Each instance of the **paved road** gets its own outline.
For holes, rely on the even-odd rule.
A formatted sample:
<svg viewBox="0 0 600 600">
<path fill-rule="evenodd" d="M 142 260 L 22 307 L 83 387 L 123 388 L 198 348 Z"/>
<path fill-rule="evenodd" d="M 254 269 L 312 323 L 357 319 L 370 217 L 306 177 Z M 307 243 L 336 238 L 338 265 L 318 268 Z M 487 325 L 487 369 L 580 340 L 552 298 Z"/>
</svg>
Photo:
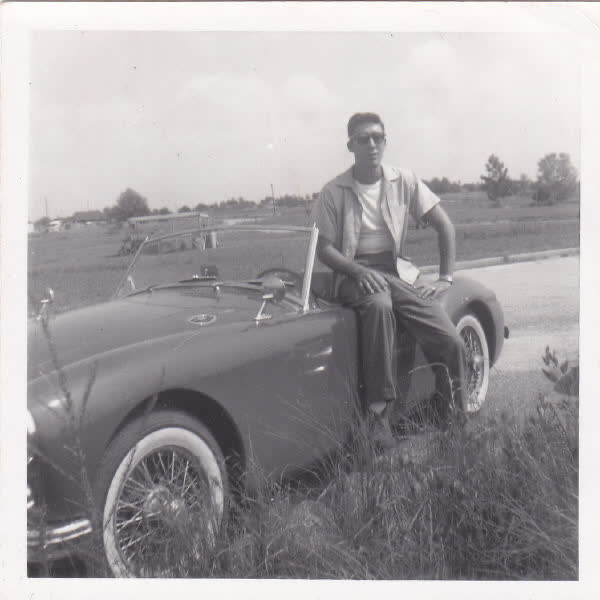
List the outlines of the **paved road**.
<svg viewBox="0 0 600 600">
<path fill-rule="evenodd" d="M 567 257 L 465 270 L 463 274 L 473 278 L 494 290 L 504 309 L 506 323 L 510 329 L 510 338 L 506 341 L 499 361 L 492 371 L 486 413 L 498 412 L 506 409 L 523 408 L 535 400 L 539 391 L 549 391 L 550 384 L 541 373 L 542 362 L 541 357 L 547 344 L 556 351 L 560 358 L 573 358 L 578 357 L 579 331 L 579 256 Z"/>
</svg>

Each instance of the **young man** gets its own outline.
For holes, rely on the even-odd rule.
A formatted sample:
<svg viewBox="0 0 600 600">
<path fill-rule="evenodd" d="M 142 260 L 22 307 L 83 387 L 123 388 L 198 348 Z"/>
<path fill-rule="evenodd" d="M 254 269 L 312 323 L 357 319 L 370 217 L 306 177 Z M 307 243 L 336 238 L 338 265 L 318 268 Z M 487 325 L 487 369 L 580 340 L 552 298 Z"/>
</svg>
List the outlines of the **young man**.
<svg viewBox="0 0 600 600">
<path fill-rule="evenodd" d="M 319 230 L 318 253 L 320 260 L 335 271 L 335 293 L 342 302 L 356 309 L 359 321 L 363 374 L 368 412 L 374 425 L 373 432 L 374 441 L 385 447 L 391 447 L 393 443 L 388 417 L 389 404 L 397 399 L 394 348 L 396 337 L 396 323 L 398 319 L 420 345 L 429 363 L 443 364 L 446 368 L 435 368 L 437 393 L 450 408 L 453 392 L 457 406 L 463 407 L 462 394 L 465 358 L 463 343 L 453 324 L 436 299 L 451 286 L 455 257 L 455 237 L 453 225 L 435 195 L 411 171 L 381 164 L 386 141 L 384 124 L 378 115 L 371 113 L 357 113 L 348 122 L 348 150 L 354 154 L 354 166 L 325 185 L 313 210 L 312 217 Z M 430 224 L 437 231 L 440 254 L 439 279 L 431 284 L 422 283 L 411 264 L 402 261 L 402 248 L 407 229 L 409 213 L 417 222 Z"/>
</svg>

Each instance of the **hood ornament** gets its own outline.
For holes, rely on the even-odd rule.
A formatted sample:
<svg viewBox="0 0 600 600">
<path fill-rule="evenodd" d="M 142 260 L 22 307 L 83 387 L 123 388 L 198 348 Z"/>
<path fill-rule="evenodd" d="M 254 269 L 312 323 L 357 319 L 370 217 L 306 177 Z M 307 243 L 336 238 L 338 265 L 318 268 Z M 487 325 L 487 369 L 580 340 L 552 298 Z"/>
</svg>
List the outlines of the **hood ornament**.
<svg viewBox="0 0 600 600">
<path fill-rule="evenodd" d="M 47 297 L 40 301 L 40 309 L 38 314 L 37 319 L 41 321 L 48 322 L 50 314 L 49 313 L 50 306 L 54 303 L 54 299 L 55 295 L 52 288 L 48 287 L 46 291 Z"/>
<path fill-rule="evenodd" d="M 203 326 L 211 324 L 216 321 L 216 315 L 210 314 L 199 314 L 193 316 L 188 319 L 188 322 L 197 325 Z"/>
</svg>

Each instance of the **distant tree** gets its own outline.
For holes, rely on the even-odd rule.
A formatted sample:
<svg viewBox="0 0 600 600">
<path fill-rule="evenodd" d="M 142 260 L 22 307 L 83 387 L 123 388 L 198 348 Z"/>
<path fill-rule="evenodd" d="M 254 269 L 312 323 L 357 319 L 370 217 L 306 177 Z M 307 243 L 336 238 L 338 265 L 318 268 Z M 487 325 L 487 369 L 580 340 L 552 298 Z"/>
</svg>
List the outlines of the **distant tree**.
<svg viewBox="0 0 600 600">
<path fill-rule="evenodd" d="M 219 208 L 236 209 L 244 209 L 249 208 L 256 207 L 256 205 L 253 201 L 247 200 L 242 197 L 235 198 L 234 197 L 220 202 L 218 205 Z"/>
<path fill-rule="evenodd" d="M 426 185 L 430 188 L 430 190 L 436 194 L 440 194 L 441 192 L 441 180 L 436 177 L 434 177 L 429 181 L 425 181 Z"/>
<path fill-rule="evenodd" d="M 185 205 L 180 208 L 179 207 L 178 213 L 184 213 L 191 212 L 191 209 L 186 205 Z"/>
<path fill-rule="evenodd" d="M 535 185 L 535 191 L 533 197 L 534 201 L 539 204 L 551 204 L 565 200 L 570 196 L 578 193 L 578 176 L 577 171 L 571 162 L 569 153 L 552 153 L 544 156 L 538 163 L 537 181 Z"/>
<path fill-rule="evenodd" d="M 491 154 L 485 166 L 486 174 L 481 176 L 483 183 L 483 187 L 487 194 L 489 199 L 498 204 L 501 198 L 508 196 L 512 190 L 511 180 L 508 176 L 508 170 L 496 155 Z"/>
<path fill-rule="evenodd" d="M 519 194 L 526 195 L 530 190 L 532 183 L 528 176 L 524 172 L 520 176 L 519 180 L 515 183 L 515 187 Z"/>
<path fill-rule="evenodd" d="M 116 207 L 115 215 L 117 219 L 123 221 L 131 217 L 138 216 L 145 216 L 150 214 L 150 210 L 146 198 L 142 196 L 137 192 L 131 188 L 127 188 L 124 192 L 121 193 L 118 199 Z"/>
<path fill-rule="evenodd" d="M 195 206 L 194 210 L 197 212 L 199 212 L 206 211 L 209 207 L 209 205 L 203 203 L 199 203 Z"/>
<path fill-rule="evenodd" d="M 167 207 L 163 207 L 159 209 L 156 209 L 156 208 L 152 210 L 152 215 L 167 215 L 171 214 L 171 212 Z"/>
<path fill-rule="evenodd" d="M 122 216 L 121 211 L 117 205 L 114 205 L 110 207 L 105 207 L 103 210 L 103 214 L 108 221 L 112 222 L 116 221 L 119 222 L 123 220 Z"/>
<path fill-rule="evenodd" d="M 424 181 L 431 191 L 438 195 L 450 193 L 457 192 L 461 191 L 462 187 L 460 182 L 452 182 L 446 177 L 440 178 L 435 177 L 429 181 L 426 180 Z"/>
</svg>

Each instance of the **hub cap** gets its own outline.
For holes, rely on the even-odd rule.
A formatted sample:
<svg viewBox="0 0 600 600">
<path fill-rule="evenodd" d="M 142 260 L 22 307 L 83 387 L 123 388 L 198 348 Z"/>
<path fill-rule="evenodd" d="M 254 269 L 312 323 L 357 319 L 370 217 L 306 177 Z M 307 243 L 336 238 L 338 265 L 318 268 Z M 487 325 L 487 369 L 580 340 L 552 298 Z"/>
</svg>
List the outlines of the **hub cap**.
<svg viewBox="0 0 600 600">
<path fill-rule="evenodd" d="M 481 402 L 479 395 L 483 383 L 485 364 L 485 359 L 481 342 L 477 333 L 472 327 L 466 326 L 461 332 L 465 347 L 466 355 L 467 369 L 465 375 L 467 386 L 467 394 L 468 410 L 471 411 L 477 410 L 480 406 Z"/>
<path fill-rule="evenodd" d="M 216 511 L 211 505 L 210 486 L 205 474 L 195 459 L 185 449 L 174 447 L 159 449 L 143 457 L 131 470 L 123 483 L 114 515 L 114 528 L 117 545 L 123 561 L 130 565 L 132 571 L 141 576 L 184 576 L 203 553 L 203 549 L 209 547 L 214 543 L 217 525 Z"/>
</svg>

